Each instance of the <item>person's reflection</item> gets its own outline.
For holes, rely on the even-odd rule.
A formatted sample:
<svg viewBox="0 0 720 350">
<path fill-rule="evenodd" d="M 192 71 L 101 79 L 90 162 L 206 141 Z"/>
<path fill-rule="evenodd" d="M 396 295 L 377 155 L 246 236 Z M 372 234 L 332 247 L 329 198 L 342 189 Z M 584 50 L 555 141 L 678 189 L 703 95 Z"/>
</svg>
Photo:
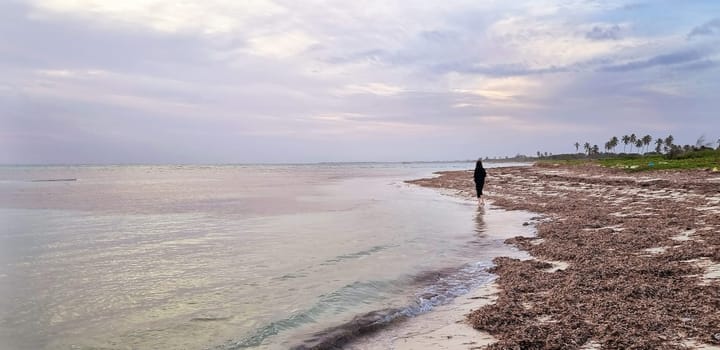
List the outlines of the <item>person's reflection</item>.
<svg viewBox="0 0 720 350">
<path fill-rule="evenodd" d="M 480 236 L 484 236 L 486 231 L 486 226 L 484 220 L 485 210 L 484 205 L 481 205 L 477 207 L 477 211 L 475 219 L 476 224 L 475 229 L 476 233 Z"/>
</svg>

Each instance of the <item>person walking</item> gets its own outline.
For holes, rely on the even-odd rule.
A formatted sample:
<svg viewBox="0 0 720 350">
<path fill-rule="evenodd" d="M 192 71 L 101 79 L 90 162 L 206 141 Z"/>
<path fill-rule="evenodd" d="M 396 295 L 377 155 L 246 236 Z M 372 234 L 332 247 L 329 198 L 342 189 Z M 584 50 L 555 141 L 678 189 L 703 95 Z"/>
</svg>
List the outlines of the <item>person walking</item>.
<svg viewBox="0 0 720 350">
<path fill-rule="evenodd" d="M 486 175 L 486 171 L 483 166 L 481 159 L 477 159 L 476 166 L 474 172 L 474 180 L 476 187 L 478 201 L 479 205 L 484 204 L 484 200 L 482 196 L 483 194 L 483 189 L 485 181 Z"/>
</svg>

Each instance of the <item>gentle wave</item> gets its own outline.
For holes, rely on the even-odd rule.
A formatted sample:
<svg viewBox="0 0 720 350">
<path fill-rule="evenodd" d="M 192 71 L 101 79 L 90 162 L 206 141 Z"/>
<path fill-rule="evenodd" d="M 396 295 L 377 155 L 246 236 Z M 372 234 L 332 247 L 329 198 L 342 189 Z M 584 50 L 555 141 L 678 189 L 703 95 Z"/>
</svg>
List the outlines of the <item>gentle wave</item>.
<svg viewBox="0 0 720 350">
<path fill-rule="evenodd" d="M 332 292 L 322 295 L 314 306 L 308 309 L 295 313 L 284 319 L 273 322 L 256 330 L 250 335 L 240 340 L 224 346 L 219 349 L 233 350 L 249 348 L 262 345 L 263 341 L 269 337 L 276 335 L 283 331 L 292 329 L 310 323 L 316 322 L 321 316 L 329 314 L 337 314 L 346 311 L 353 305 L 381 300 L 392 292 L 397 292 L 403 287 L 396 282 L 380 281 L 369 281 L 367 282 L 354 282 Z"/>
<path fill-rule="evenodd" d="M 273 322 L 258 329 L 250 335 L 240 340 L 219 348 L 225 350 L 237 350 L 261 346 L 266 339 L 285 331 L 307 324 L 315 322 L 324 315 L 346 311 L 350 306 L 382 299 L 389 293 L 405 289 L 413 289 L 417 290 L 411 303 L 403 307 L 382 309 L 369 312 L 356 316 L 350 321 L 313 334 L 291 348 L 299 350 L 313 348 L 331 348 L 341 346 L 351 341 L 356 337 L 374 332 L 389 325 L 430 311 L 435 307 L 448 303 L 475 288 L 492 281 L 495 277 L 486 271 L 493 265 L 484 261 L 464 266 L 458 269 L 448 269 L 432 271 L 413 276 L 412 282 L 384 281 L 355 282 L 322 296 L 316 305 L 309 309 L 296 313 L 285 319 Z"/>
<path fill-rule="evenodd" d="M 383 245 L 379 245 L 370 248 L 366 250 L 353 253 L 336 256 L 335 258 L 329 259 L 319 265 L 331 265 L 348 260 L 356 259 L 371 255 L 389 248 L 394 247 L 392 246 Z"/>
</svg>

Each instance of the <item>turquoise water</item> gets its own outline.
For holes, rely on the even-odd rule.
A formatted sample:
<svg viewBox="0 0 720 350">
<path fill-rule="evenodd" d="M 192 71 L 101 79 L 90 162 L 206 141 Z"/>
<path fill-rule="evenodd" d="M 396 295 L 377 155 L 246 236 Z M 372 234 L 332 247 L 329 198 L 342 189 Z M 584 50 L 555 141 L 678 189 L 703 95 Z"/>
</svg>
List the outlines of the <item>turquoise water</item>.
<svg viewBox="0 0 720 350">
<path fill-rule="evenodd" d="M 514 253 L 501 242 L 508 237 L 531 232 L 520 224 L 529 219 L 529 213 L 510 213 L 490 208 L 479 210 L 476 204 L 432 190 L 406 184 L 402 181 L 431 175 L 432 171 L 470 169 L 473 163 L 411 163 L 407 164 L 353 164 L 221 166 L 98 166 L 0 167 L 0 343 L 10 349 L 129 349 L 194 349 L 287 348 L 309 334 L 346 322 L 358 314 L 391 307 L 409 315 L 424 312 L 492 278 L 484 271 L 494 255 Z"/>
</svg>

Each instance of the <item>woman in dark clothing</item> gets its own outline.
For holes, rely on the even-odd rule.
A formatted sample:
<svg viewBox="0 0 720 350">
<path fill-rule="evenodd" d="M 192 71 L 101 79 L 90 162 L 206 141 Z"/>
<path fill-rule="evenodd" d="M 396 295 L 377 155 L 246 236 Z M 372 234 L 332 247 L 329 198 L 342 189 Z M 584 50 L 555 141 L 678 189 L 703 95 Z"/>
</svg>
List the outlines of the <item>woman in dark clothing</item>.
<svg viewBox="0 0 720 350">
<path fill-rule="evenodd" d="M 476 166 L 474 172 L 474 179 L 476 187 L 478 202 L 483 205 L 484 201 L 482 197 L 483 193 L 483 189 L 486 175 L 486 172 L 483 166 L 481 159 L 477 159 Z"/>
</svg>

